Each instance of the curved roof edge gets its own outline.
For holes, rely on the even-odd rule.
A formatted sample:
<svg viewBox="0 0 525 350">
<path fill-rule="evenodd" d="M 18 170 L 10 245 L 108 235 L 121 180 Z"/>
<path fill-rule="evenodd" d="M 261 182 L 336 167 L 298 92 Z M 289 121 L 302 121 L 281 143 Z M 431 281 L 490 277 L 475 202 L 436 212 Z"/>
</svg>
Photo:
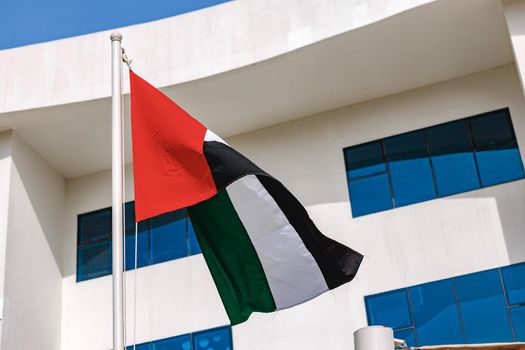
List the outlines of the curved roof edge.
<svg viewBox="0 0 525 350">
<path fill-rule="evenodd" d="M 134 62 L 134 70 L 157 87 L 170 86 L 208 77 L 263 61 L 357 28 L 365 26 L 397 14 L 438 0 L 377 0 L 358 4 L 354 1 L 316 1 L 292 0 L 285 2 L 278 0 L 265 1 L 248 0 L 230 2 L 202 10 L 156 21 L 117 29 L 124 33 L 123 45 Z M 82 36 L 0 51 L 0 92 L 0 113 L 12 112 L 104 98 L 110 95 L 110 30 Z M 124 93 L 129 91 L 128 82 L 125 78 Z"/>
</svg>

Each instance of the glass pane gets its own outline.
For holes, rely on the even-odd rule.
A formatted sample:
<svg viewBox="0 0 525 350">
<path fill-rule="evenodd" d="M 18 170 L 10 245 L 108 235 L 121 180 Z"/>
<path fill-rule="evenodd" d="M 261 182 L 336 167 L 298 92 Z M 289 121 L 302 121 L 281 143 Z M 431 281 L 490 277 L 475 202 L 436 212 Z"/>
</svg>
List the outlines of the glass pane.
<svg viewBox="0 0 525 350">
<path fill-rule="evenodd" d="M 502 285 L 498 269 L 491 270 L 455 278 L 456 286 L 464 327 L 465 334 L 467 343 L 509 342 L 513 340 L 507 313 L 507 309 L 503 294 Z"/>
<path fill-rule="evenodd" d="M 185 335 L 174 337 L 153 342 L 152 345 L 153 350 L 191 350 L 191 338 L 189 334 Z"/>
<path fill-rule="evenodd" d="M 154 264 L 187 256 L 187 242 L 186 221 L 183 209 L 161 215 L 151 219 L 150 223 L 151 241 L 151 259 Z"/>
<path fill-rule="evenodd" d="M 112 230 L 112 216 L 111 209 L 104 209 L 95 212 L 84 214 L 79 216 L 79 240 L 78 244 L 80 245 L 102 239 L 110 239 Z"/>
<path fill-rule="evenodd" d="M 196 350 L 208 349 L 219 350 L 232 350 L 231 331 L 230 327 L 225 327 L 217 329 L 196 333 L 193 337 L 193 349 Z"/>
<path fill-rule="evenodd" d="M 375 142 L 366 144 L 345 149 L 344 151 L 347 174 L 349 179 L 353 179 L 357 177 L 369 175 L 386 171 L 381 143 L 381 141 Z"/>
<path fill-rule="evenodd" d="M 428 129 L 428 141 L 431 153 L 432 156 L 442 155 L 446 155 L 454 153 L 468 152 L 472 151 L 469 138 L 467 126 L 465 120 L 460 120 L 458 121 L 452 122 L 435 126 Z"/>
<path fill-rule="evenodd" d="M 480 188 L 480 186 L 473 153 L 456 153 L 454 154 L 432 157 L 432 159 L 437 185 L 439 196 L 446 196 L 464 192 Z"/>
<path fill-rule="evenodd" d="M 135 346 L 128 346 L 127 345 L 126 350 L 151 350 L 151 344 L 149 343 L 145 343 L 143 344 L 139 344 L 134 347 Z"/>
<path fill-rule="evenodd" d="M 523 306 L 519 307 L 511 308 L 510 311 L 516 338 L 515 341 L 524 342 L 525 342 L 525 306 Z"/>
<path fill-rule="evenodd" d="M 473 140 L 476 147 L 481 147 L 494 145 L 503 142 L 513 141 L 515 138 L 512 128 L 509 114 L 507 109 L 488 113 L 480 117 L 471 118 L 470 123 L 472 131 Z"/>
<path fill-rule="evenodd" d="M 385 139 L 385 143 L 395 202 L 395 206 L 397 207 L 432 199 L 436 197 L 429 159 L 427 153 L 423 130 L 413 132 Z"/>
<path fill-rule="evenodd" d="M 367 297 L 365 299 L 367 310 L 367 314 L 369 325 L 381 325 L 390 327 L 394 329 L 412 326 L 407 297 L 405 289 L 402 289 Z"/>
<path fill-rule="evenodd" d="M 112 274 L 111 267 L 112 267 L 111 260 L 111 242 L 103 242 L 87 246 L 78 248 L 77 253 L 77 281 L 81 281 L 102 276 Z"/>
<path fill-rule="evenodd" d="M 432 163 L 436 179 L 438 192 L 439 196 L 445 196 L 472 190 L 480 187 L 473 153 L 471 149 L 468 132 L 465 120 L 454 122 L 436 126 L 428 129 L 428 141 L 432 156 Z"/>
<path fill-rule="evenodd" d="M 518 148 L 512 144 L 491 149 L 476 152 L 476 156 L 478 164 L 482 185 L 487 186 L 523 178 L 524 176 L 524 172 L 522 163 Z"/>
<path fill-rule="evenodd" d="M 453 287 L 452 280 L 449 279 L 425 284 L 410 288 L 409 293 L 413 312 L 414 320 L 420 346 L 425 345 L 459 344 L 464 342 L 462 335 L 457 305 Z"/>
<path fill-rule="evenodd" d="M 201 253 L 200 247 L 198 243 L 194 229 L 190 219 L 189 218 L 187 219 L 188 229 L 189 250 L 189 255 L 193 255 Z"/>
<path fill-rule="evenodd" d="M 502 268 L 502 273 L 507 296 L 509 305 L 512 305 L 521 303 L 525 303 L 525 263 L 513 265 Z"/>
<path fill-rule="evenodd" d="M 385 139 L 385 144 L 388 162 L 389 161 L 408 160 L 418 158 L 423 158 L 428 156 L 425 142 L 424 130 L 418 130 Z"/>
<path fill-rule="evenodd" d="M 135 209 L 134 202 L 129 202 L 125 204 L 125 223 L 124 227 L 126 234 L 126 235 L 130 235 L 134 234 L 135 228 Z"/>
<path fill-rule="evenodd" d="M 394 331 L 394 337 L 397 339 L 401 339 L 405 341 L 406 345 L 413 347 L 417 345 L 415 339 L 414 331 L 412 327 L 408 329 Z"/>
<path fill-rule="evenodd" d="M 382 174 L 350 182 L 349 185 L 350 198 L 353 217 L 356 217 L 392 208 L 392 201 L 390 187 L 387 174 Z"/>
<path fill-rule="evenodd" d="M 141 267 L 146 266 L 151 264 L 151 261 L 149 245 L 149 221 L 145 220 L 138 224 L 137 233 L 138 240 L 137 245 L 138 249 L 137 260 L 137 267 Z M 126 261 L 126 270 L 134 269 L 135 265 L 135 232 L 130 230 L 126 230 L 126 238 L 125 243 L 126 251 L 125 255 Z"/>
</svg>

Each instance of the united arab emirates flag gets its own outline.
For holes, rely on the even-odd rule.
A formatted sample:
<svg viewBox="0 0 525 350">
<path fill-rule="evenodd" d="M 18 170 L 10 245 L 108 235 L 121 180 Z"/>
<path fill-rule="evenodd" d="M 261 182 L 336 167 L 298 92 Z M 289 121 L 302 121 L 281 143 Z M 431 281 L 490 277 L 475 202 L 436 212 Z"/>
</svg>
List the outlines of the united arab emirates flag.
<svg viewBox="0 0 525 350">
<path fill-rule="evenodd" d="M 299 304 L 352 280 L 355 276 L 362 259 L 361 254 L 323 235 L 316 227 L 301 204 L 281 183 L 235 150 L 155 88 L 134 73 L 130 71 L 133 155 L 136 219 L 141 221 L 163 213 L 187 207 L 201 249 L 232 325 L 245 321 L 253 311 L 270 312 Z"/>
</svg>

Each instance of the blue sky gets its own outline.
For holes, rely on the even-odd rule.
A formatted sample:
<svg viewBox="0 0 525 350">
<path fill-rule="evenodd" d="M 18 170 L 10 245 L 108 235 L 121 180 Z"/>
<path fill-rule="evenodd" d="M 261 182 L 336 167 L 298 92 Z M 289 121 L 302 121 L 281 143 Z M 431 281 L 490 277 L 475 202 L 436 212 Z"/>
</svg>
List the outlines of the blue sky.
<svg viewBox="0 0 525 350">
<path fill-rule="evenodd" d="M 15 47 L 69 37 L 90 33 L 113 28 L 165 18 L 215 5 L 230 0 L 82 0 L 0 0 L 0 50 Z"/>
</svg>

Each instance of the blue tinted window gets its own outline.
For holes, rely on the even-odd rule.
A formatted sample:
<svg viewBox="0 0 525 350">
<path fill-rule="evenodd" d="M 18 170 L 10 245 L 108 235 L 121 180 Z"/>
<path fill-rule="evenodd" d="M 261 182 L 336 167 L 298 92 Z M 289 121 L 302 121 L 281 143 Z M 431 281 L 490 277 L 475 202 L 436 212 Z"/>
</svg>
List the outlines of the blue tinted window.
<svg viewBox="0 0 525 350">
<path fill-rule="evenodd" d="M 366 300 L 368 319 L 370 325 L 381 325 L 388 326 L 394 329 L 407 327 L 412 325 L 408 303 L 407 293 L 405 289 L 402 289 L 380 294 L 378 295 L 367 297 Z"/>
<path fill-rule="evenodd" d="M 427 128 L 344 149 L 349 193 L 354 217 L 450 195 L 524 178 L 525 173 L 513 130 L 508 108 L 476 116 Z M 389 191 L 392 203 L 388 202 Z M 369 191 L 372 196 L 366 196 Z M 363 180 L 373 178 L 368 181 Z"/>
<path fill-rule="evenodd" d="M 153 263 L 158 263 L 182 257 L 187 256 L 187 242 L 186 221 L 183 210 L 179 211 L 167 213 L 151 219 L 150 223 L 151 241 L 151 256 Z"/>
<path fill-rule="evenodd" d="M 414 329 L 413 328 L 409 328 L 407 329 L 406 329 L 394 331 L 394 336 L 396 339 L 400 339 L 404 340 L 407 345 L 413 347 L 417 345 L 415 339 Z"/>
<path fill-rule="evenodd" d="M 192 255 L 201 253 L 200 247 L 197 240 L 196 236 L 191 220 L 190 221 L 188 217 L 187 223 L 188 225 L 189 255 Z"/>
<path fill-rule="evenodd" d="M 462 120 L 437 126 L 428 129 L 428 141 L 430 150 L 432 157 L 432 163 L 436 180 L 438 195 L 443 196 L 459 193 L 475 189 L 480 187 L 474 156 L 469 138 L 466 121 Z"/>
<path fill-rule="evenodd" d="M 428 159 L 414 159 L 412 160 L 404 160 L 393 162 L 390 166 L 391 175 L 395 204 L 398 207 L 432 199 L 436 197 L 434 188 Z"/>
<path fill-rule="evenodd" d="M 413 314 L 419 342 L 419 345 L 437 345 L 463 343 L 459 316 L 452 280 L 449 279 L 425 284 L 410 288 L 409 291 Z"/>
<path fill-rule="evenodd" d="M 502 274 L 506 291 L 508 302 L 511 305 L 525 303 L 525 263 L 514 265 L 502 268 Z"/>
<path fill-rule="evenodd" d="M 463 120 L 461 120 L 443 124 L 428 128 L 428 140 L 431 156 L 445 155 L 463 152 L 472 152 L 472 148 L 469 139 L 467 123 Z"/>
<path fill-rule="evenodd" d="M 193 334 L 193 350 L 206 350 L 210 349 L 217 350 L 232 350 L 231 331 L 230 327 L 224 327 L 222 328 L 214 329 Z"/>
<path fill-rule="evenodd" d="M 125 206 L 125 260 L 126 270 L 133 269 L 135 266 L 135 229 L 137 229 L 137 246 L 138 250 L 137 259 L 137 267 L 142 267 L 150 264 L 149 247 L 149 221 L 141 221 L 136 228 L 135 219 L 135 211 L 134 202 L 128 202 Z"/>
<path fill-rule="evenodd" d="M 79 216 L 79 231 L 78 238 L 79 244 L 83 244 L 103 239 L 110 239 L 112 230 L 111 209 L 104 209 L 98 211 L 86 214 Z"/>
<path fill-rule="evenodd" d="M 106 275 L 111 273 L 112 266 L 111 261 L 111 234 L 112 228 L 111 215 L 111 211 L 109 208 L 85 214 L 79 215 L 78 220 L 77 278 L 77 281 L 82 281 Z"/>
<path fill-rule="evenodd" d="M 477 148 L 491 146 L 515 140 L 513 129 L 511 123 L 508 109 L 491 112 L 478 117 L 471 118 L 470 123 L 474 143 Z"/>
<path fill-rule="evenodd" d="M 135 346 L 128 346 L 127 345 L 126 350 L 151 350 L 151 345 L 150 343 L 147 343 L 143 344 L 139 344 L 134 347 Z"/>
<path fill-rule="evenodd" d="M 519 307 L 511 308 L 510 311 L 511 316 L 513 324 L 516 339 L 516 341 L 525 342 L 525 306 L 521 306 Z"/>
<path fill-rule="evenodd" d="M 231 326 L 227 326 L 189 334 L 186 334 L 164 339 L 154 341 L 137 345 L 136 350 L 233 350 L 231 331 Z M 126 350 L 133 350 L 133 346 L 128 346 Z"/>
<path fill-rule="evenodd" d="M 351 179 L 378 173 L 386 170 L 381 142 L 375 142 L 347 149 L 344 151 L 345 155 L 345 160 L 348 177 Z"/>
<path fill-rule="evenodd" d="M 111 261 L 111 242 L 106 241 L 82 247 L 79 248 L 77 252 L 77 281 L 81 281 L 106 275 L 111 273 L 112 266 Z"/>
<path fill-rule="evenodd" d="M 149 246 L 150 246 L 149 237 L 149 222 L 145 221 L 138 223 L 137 232 L 137 268 L 146 266 L 152 263 L 150 255 L 150 251 Z M 126 262 L 126 270 L 135 269 L 135 234 L 134 229 L 131 233 L 126 229 L 126 239 L 125 244 L 126 250 L 125 254 Z"/>
<path fill-rule="evenodd" d="M 466 339 L 467 343 L 500 342 L 512 341 L 512 334 L 507 314 L 507 310 L 502 288 L 500 276 L 498 270 L 491 270 L 455 278 L 457 292 L 463 321 Z"/>
<path fill-rule="evenodd" d="M 137 242 L 135 242 L 135 219 L 134 202 L 128 202 L 124 208 L 125 254 L 125 265 L 126 271 L 135 268 L 135 243 L 137 247 L 137 264 L 138 268 L 186 256 L 200 253 L 200 248 L 186 210 L 179 210 L 140 222 L 137 227 Z M 107 208 L 95 212 L 79 215 L 78 220 L 77 265 L 77 282 L 106 275 L 111 274 L 111 219 L 112 215 L 111 208 Z"/>
<path fill-rule="evenodd" d="M 513 145 L 502 145 L 494 148 L 477 151 L 476 154 L 481 180 L 483 186 L 487 186 L 519 179 L 524 177 L 523 167 L 520 154 L 518 148 Z"/>
<path fill-rule="evenodd" d="M 389 182 L 388 181 L 388 175 L 382 174 L 353 181 L 349 183 L 349 188 L 351 199 L 352 212 L 354 217 L 376 212 L 392 208 L 392 200 Z"/>
<path fill-rule="evenodd" d="M 189 334 L 185 335 L 174 337 L 153 342 L 152 350 L 191 350 L 191 338 Z"/>
<path fill-rule="evenodd" d="M 420 285 L 371 296 L 365 298 L 369 325 L 381 324 L 393 328 L 396 338 L 406 339 L 409 344 L 418 346 L 429 345 L 472 343 L 490 343 L 516 341 L 525 341 L 525 303 L 523 299 L 523 285 L 525 278 L 525 263 L 509 266 Z M 409 299 L 408 308 L 403 301 L 404 291 L 407 291 Z M 398 326 L 409 321 L 399 321 L 399 318 L 406 320 L 410 318 L 415 324 Z M 506 289 L 508 298 L 513 304 L 504 297 Z M 408 309 L 409 315 L 404 312 Z"/>
<path fill-rule="evenodd" d="M 124 217 L 125 219 L 124 224 L 124 228 L 126 235 L 131 235 L 135 233 L 135 209 L 134 202 L 129 202 L 125 204 L 124 209 Z"/>
<path fill-rule="evenodd" d="M 396 207 L 428 200 L 436 197 L 430 164 L 426 147 L 424 133 L 423 131 L 417 131 L 385 139 L 385 144 L 393 190 L 395 203 Z"/>
<path fill-rule="evenodd" d="M 473 152 L 465 153 L 457 153 L 432 157 L 432 160 L 435 173 L 438 192 L 440 196 L 446 196 L 464 192 L 476 189 L 480 187 Z"/>
</svg>

